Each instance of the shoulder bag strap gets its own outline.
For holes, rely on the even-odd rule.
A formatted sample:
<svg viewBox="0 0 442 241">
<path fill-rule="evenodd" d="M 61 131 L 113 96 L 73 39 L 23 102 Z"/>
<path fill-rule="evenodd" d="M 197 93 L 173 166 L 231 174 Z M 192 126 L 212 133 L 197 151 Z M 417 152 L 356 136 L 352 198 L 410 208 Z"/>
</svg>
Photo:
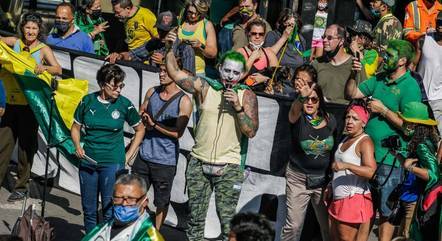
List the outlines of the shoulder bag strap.
<svg viewBox="0 0 442 241">
<path fill-rule="evenodd" d="M 166 109 L 174 100 L 184 95 L 184 92 L 182 91 L 180 91 L 177 93 L 168 100 L 155 115 L 153 118 L 155 122 L 156 121 Z"/>
</svg>

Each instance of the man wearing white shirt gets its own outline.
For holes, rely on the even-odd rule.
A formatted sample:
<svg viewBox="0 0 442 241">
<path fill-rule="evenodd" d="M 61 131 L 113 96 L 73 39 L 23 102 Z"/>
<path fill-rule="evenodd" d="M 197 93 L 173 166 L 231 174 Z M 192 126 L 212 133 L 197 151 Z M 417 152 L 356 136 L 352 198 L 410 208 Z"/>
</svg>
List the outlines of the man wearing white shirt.
<svg viewBox="0 0 442 241">
<path fill-rule="evenodd" d="M 428 34 L 425 36 L 424 43 L 422 49 L 422 54 L 419 65 L 418 71 L 423 78 L 423 82 L 426 93 L 427 94 L 429 103 L 433 111 L 435 119 L 438 121 L 438 125 L 439 133 L 442 133 L 442 12 L 439 12 L 436 22 L 436 32 L 432 33 L 432 36 Z"/>
</svg>

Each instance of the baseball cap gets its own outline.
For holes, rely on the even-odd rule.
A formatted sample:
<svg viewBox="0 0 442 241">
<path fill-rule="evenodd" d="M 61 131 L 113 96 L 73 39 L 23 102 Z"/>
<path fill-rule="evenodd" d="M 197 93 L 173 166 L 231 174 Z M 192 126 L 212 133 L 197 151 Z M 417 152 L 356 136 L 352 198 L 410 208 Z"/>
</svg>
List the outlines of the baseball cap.
<svg viewBox="0 0 442 241">
<path fill-rule="evenodd" d="M 174 14 L 170 11 L 164 11 L 166 12 L 161 12 L 158 16 L 157 21 L 155 25 L 155 27 L 159 29 L 159 30 L 168 31 L 177 26 L 178 26 L 178 21 L 176 15 Z"/>
<path fill-rule="evenodd" d="M 395 0 L 380 0 L 387 5 L 387 6 L 391 8 L 395 6 Z"/>
</svg>

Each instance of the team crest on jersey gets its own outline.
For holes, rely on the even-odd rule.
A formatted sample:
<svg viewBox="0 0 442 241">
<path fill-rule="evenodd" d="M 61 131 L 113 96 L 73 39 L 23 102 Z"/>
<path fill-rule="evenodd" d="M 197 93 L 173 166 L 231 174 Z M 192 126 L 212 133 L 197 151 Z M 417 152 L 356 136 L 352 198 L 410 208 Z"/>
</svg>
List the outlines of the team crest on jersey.
<svg viewBox="0 0 442 241">
<path fill-rule="evenodd" d="M 118 119 L 120 116 L 120 112 L 118 110 L 114 110 L 111 115 L 113 119 Z"/>
</svg>

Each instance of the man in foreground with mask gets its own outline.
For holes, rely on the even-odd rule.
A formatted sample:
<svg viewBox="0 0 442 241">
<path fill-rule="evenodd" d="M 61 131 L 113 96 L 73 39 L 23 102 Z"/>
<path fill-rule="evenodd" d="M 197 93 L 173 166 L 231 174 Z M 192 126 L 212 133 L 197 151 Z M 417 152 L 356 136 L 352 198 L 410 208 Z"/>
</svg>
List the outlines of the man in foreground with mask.
<svg viewBox="0 0 442 241">
<path fill-rule="evenodd" d="M 133 5 L 132 0 L 113 0 L 111 1 L 115 15 L 120 21 L 124 23 L 126 34 L 126 41 L 129 51 L 141 46 L 153 38 L 158 36 L 157 28 L 155 26 L 157 20 L 155 15 L 149 9 L 142 7 Z"/>
<path fill-rule="evenodd" d="M 390 194 L 401 181 L 401 174 L 400 163 L 389 151 L 389 149 L 382 144 L 388 138 L 394 136 L 399 136 L 401 149 L 406 147 L 406 142 L 403 138 L 402 132 L 403 128 L 403 120 L 398 116 L 397 112 L 403 112 L 407 103 L 412 102 L 421 102 L 422 97 L 418 83 L 411 75 L 407 67 L 414 57 L 414 48 L 408 41 L 402 40 L 394 40 L 390 41 L 383 57 L 384 62 L 383 67 L 383 72 L 359 84 L 354 78 L 350 78 L 347 82 L 345 88 L 346 95 L 353 99 L 359 99 L 371 96 L 373 99 L 367 104 L 372 113 L 368 122 L 365 128 L 366 133 L 372 138 L 375 148 L 375 157 L 378 167 L 375 180 L 379 185 L 383 185 L 378 189 L 372 187 L 372 193 L 374 197 L 374 204 L 380 215 L 379 226 L 379 240 L 384 241 L 391 240 L 394 230 L 394 226 L 388 222 L 388 218 L 392 214 L 392 210 L 387 206 L 387 200 Z M 353 70 L 359 72 L 362 68 L 361 63 L 355 58 L 353 58 Z"/>
<path fill-rule="evenodd" d="M 238 84 L 246 71 L 246 65 L 244 57 L 239 53 L 232 51 L 228 52 L 221 58 L 219 68 L 220 80 L 190 76 L 185 72 L 179 69 L 173 52 L 169 50 L 166 56 L 166 67 L 169 75 L 176 83 L 180 87 L 187 92 L 193 94 L 199 109 L 200 117 L 195 130 L 195 144 L 192 149 L 186 173 L 186 181 L 188 190 L 190 213 L 189 227 L 186 231 L 188 240 L 195 241 L 204 240 L 204 227 L 210 199 L 212 192 L 215 191 L 216 208 L 221 224 L 222 240 L 227 241 L 230 228 L 230 221 L 234 215 L 244 179 L 243 171 L 247 150 L 248 138 L 254 137 L 258 128 L 258 105 L 256 95 L 244 85 Z"/>
<path fill-rule="evenodd" d="M 241 22 L 235 26 L 232 33 L 233 37 L 233 45 L 232 49 L 236 50 L 245 46 L 249 43 L 248 38 L 246 32 L 247 25 L 251 22 L 258 19 L 262 20 L 266 25 L 266 34 L 272 30 L 271 25 L 263 18 L 258 14 L 256 12 L 258 5 L 258 0 L 240 0 L 240 5 L 239 3 L 240 8 L 239 13 L 241 17 Z"/>
<path fill-rule="evenodd" d="M 395 0 L 371 0 L 371 11 L 374 16 L 380 18 L 373 30 L 373 43 L 381 48 L 381 50 L 385 50 L 389 41 L 402 38 L 402 25 L 400 21 L 392 14 L 392 10 L 395 5 Z"/>
<path fill-rule="evenodd" d="M 59 47 L 61 47 L 91 54 L 95 54 L 94 46 L 92 40 L 89 35 L 80 30 L 74 23 L 74 5 L 65 2 L 58 5 L 55 10 L 56 14 L 56 17 L 53 29 L 51 31 L 47 39 L 47 43 Z"/>
<path fill-rule="evenodd" d="M 146 210 L 148 204 L 147 191 L 147 185 L 143 178 L 133 174 L 124 174 L 118 177 L 114 185 L 113 201 L 114 213 L 113 212 L 114 220 L 97 226 L 82 239 L 82 241 L 102 240 L 105 241 L 139 241 L 143 240 L 162 241 L 164 240 L 160 233 L 155 228 Z"/>
<path fill-rule="evenodd" d="M 442 63 L 442 12 L 439 12 L 436 22 L 436 31 L 434 34 L 425 36 L 424 43 L 422 47 L 422 54 L 419 65 L 418 70 L 419 74 L 422 76 L 423 80 L 424 87 L 428 98 L 429 103 L 434 114 L 435 119 L 438 121 L 438 125 L 439 133 L 442 133 L 442 71 L 441 67 Z"/>
</svg>

